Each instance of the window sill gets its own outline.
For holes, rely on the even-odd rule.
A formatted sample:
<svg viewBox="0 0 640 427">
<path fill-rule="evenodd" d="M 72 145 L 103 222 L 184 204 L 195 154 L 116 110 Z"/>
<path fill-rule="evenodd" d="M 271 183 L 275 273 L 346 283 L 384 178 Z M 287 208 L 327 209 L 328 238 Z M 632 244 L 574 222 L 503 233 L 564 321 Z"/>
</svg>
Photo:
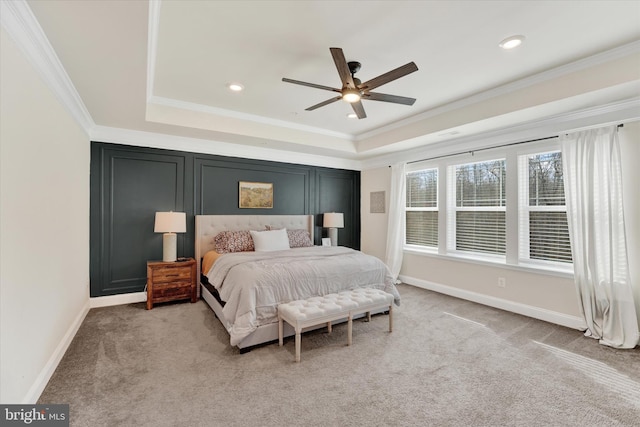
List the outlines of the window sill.
<svg viewBox="0 0 640 427">
<path fill-rule="evenodd" d="M 502 257 L 498 257 L 494 258 L 490 257 L 472 256 L 465 254 L 456 253 L 440 254 L 434 250 L 405 246 L 402 252 L 422 256 L 436 258 L 444 260 L 455 261 L 501 268 L 523 272 L 549 275 L 557 277 L 572 279 L 574 276 L 572 267 L 566 268 L 543 265 L 525 263 L 515 264 L 507 264 Z"/>
</svg>

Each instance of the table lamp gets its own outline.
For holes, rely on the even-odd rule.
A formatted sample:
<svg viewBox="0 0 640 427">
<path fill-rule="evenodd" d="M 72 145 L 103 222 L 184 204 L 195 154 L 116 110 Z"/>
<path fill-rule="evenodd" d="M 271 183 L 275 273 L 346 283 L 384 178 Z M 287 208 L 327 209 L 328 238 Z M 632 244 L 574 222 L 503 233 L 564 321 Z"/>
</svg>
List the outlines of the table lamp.
<svg viewBox="0 0 640 427">
<path fill-rule="evenodd" d="M 323 227 L 329 229 L 329 235 L 331 242 L 331 246 L 338 246 L 338 228 L 343 228 L 344 224 L 343 213 L 338 213 L 332 212 L 330 213 L 325 213 L 323 220 Z"/>
<path fill-rule="evenodd" d="M 155 221 L 154 232 L 159 233 L 163 233 L 163 262 L 174 262 L 177 258 L 177 235 L 174 233 L 182 233 L 186 232 L 186 214 L 183 212 L 174 212 L 156 212 Z"/>
</svg>

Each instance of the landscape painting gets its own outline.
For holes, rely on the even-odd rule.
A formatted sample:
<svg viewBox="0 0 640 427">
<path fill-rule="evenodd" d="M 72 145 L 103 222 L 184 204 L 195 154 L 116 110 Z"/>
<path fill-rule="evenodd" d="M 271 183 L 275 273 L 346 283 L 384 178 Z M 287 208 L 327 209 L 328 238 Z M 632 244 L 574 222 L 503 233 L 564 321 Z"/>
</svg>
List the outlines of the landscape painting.
<svg viewBox="0 0 640 427">
<path fill-rule="evenodd" d="M 239 208 L 273 208 L 273 183 L 248 182 L 241 182 L 239 184 Z"/>
</svg>

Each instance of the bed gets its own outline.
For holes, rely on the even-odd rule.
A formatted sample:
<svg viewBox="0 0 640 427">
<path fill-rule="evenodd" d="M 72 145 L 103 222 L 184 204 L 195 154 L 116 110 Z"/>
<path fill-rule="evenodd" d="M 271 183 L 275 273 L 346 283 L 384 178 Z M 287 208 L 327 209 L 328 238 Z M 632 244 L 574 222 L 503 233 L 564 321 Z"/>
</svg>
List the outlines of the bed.
<svg viewBox="0 0 640 427">
<path fill-rule="evenodd" d="M 308 232 L 308 237 L 313 243 L 314 215 L 197 215 L 195 222 L 195 256 L 197 261 L 197 276 L 200 280 L 199 295 L 209 305 L 230 335 L 230 344 L 239 348 L 243 352 L 257 345 L 278 340 L 277 304 L 299 299 L 363 287 L 382 289 L 394 296 L 395 303 L 399 305 L 400 297 L 389 272 L 385 265 L 376 258 L 348 248 L 312 246 L 268 251 L 241 251 L 219 255 L 216 251 L 216 236 L 251 230 L 261 231 L 272 230 L 252 235 L 257 244 L 264 244 L 258 241 L 267 235 L 271 237 L 295 230 Z M 203 257 L 208 264 L 211 254 L 215 259 L 214 266 L 203 271 Z M 293 329 L 287 324 L 283 335 L 288 336 L 295 334 Z"/>
</svg>

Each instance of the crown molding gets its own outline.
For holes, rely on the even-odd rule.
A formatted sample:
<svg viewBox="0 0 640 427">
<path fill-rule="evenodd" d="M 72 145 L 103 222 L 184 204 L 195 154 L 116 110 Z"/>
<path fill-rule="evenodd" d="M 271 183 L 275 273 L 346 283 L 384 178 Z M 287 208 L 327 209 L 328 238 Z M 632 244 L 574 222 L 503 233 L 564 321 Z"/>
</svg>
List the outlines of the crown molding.
<svg viewBox="0 0 640 427">
<path fill-rule="evenodd" d="M 325 156 L 246 145 L 163 134 L 102 126 L 97 125 L 93 128 L 90 136 L 92 141 L 174 150 L 186 151 L 198 153 L 280 162 L 333 168 L 355 170 L 361 170 L 361 161 L 355 160 Z"/>
<path fill-rule="evenodd" d="M 25 0 L 2 0 L 0 4 L 0 21 L 3 27 L 38 73 L 42 79 L 58 100 L 69 112 L 72 117 L 85 132 L 88 136 L 95 124 L 91 116 L 45 34 Z"/>
<path fill-rule="evenodd" d="M 611 124 L 618 122 L 628 122 L 640 120 L 640 97 L 634 97 L 628 99 L 600 106 L 555 115 L 493 130 L 459 138 L 454 138 L 429 144 L 418 148 L 372 157 L 361 161 L 361 170 L 373 169 L 404 161 L 414 161 L 425 158 L 429 158 L 496 146 L 507 143 L 547 137 L 580 129 Z"/>
<path fill-rule="evenodd" d="M 445 113 L 463 108 L 494 98 L 524 89 L 528 87 L 547 82 L 569 74 L 590 68 L 640 52 L 640 39 L 615 48 L 545 71 L 481 92 L 434 108 L 427 111 L 376 129 L 357 135 L 355 141 L 360 141 L 418 122 L 426 120 Z"/>
<path fill-rule="evenodd" d="M 148 36 L 147 68 L 147 77 L 146 98 L 148 103 L 153 94 L 156 61 L 157 55 L 157 49 L 160 20 L 161 0 L 149 0 Z"/>
</svg>

